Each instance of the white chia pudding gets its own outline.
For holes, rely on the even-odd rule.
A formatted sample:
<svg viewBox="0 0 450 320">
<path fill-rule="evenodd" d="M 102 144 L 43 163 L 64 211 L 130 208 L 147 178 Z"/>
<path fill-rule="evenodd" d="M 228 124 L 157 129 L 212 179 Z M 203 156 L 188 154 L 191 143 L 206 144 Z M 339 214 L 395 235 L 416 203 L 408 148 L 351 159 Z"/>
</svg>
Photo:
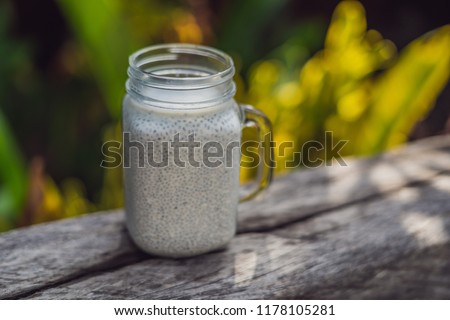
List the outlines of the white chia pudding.
<svg viewBox="0 0 450 320">
<path fill-rule="evenodd" d="M 235 235 L 239 185 L 240 151 L 238 145 L 241 138 L 241 121 L 237 105 L 232 99 L 210 107 L 195 109 L 190 108 L 185 110 L 179 107 L 175 109 L 155 107 L 132 98 L 127 95 L 124 100 L 123 115 L 123 133 L 129 132 L 130 141 L 138 141 L 146 145 L 144 154 L 138 152 L 138 148 L 131 146 L 129 158 L 130 167 L 124 169 L 127 227 L 132 238 L 139 247 L 150 254 L 172 257 L 182 257 L 200 254 L 224 247 Z M 195 160 L 199 161 L 199 167 L 194 166 L 189 163 L 187 148 L 180 148 L 180 159 L 185 162 L 185 167 L 181 167 L 174 162 L 174 150 L 169 145 L 178 132 L 180 141 L 188 141 L 189 134 L 194 134 L 195 140 L 201 142 L 201 147 L 194 149 Z M 203 162 L 203 145 L 210 141 L 217 141 L 224 149 L 223 157 L 211 158 L 209 161 L 222 160 L 219 167 L 209 167 Z M 231 158 L 227 159 L 226 149 L 231 143 L 234 147 Z M 168 166 L 149 165 L 149 160 L 159 163 L 168 160 Z M 148 146 L 146 142 L 154 142 L 153 148 Z"/>
</svg>

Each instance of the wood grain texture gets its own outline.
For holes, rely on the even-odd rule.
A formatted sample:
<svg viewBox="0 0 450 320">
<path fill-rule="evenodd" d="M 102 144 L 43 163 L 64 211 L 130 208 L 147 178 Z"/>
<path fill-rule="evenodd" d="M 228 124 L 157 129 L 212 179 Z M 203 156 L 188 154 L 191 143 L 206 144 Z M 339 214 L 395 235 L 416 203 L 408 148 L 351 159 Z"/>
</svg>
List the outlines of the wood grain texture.
<svg viewBox="0 0 450 320">
<path fill-rule="evenodd" d="M 449 278 L 450 262 L 450 176 L 439 176 L 428 184 L 420 184 L 399 190 L 383 198 L 360 203 L 281 228 L 262 233 L 244 233 L 237 236 L 227 250 L 183 260 L 149 259 L 109 272 L 87 277 L 36 293 L 29 298 L 38 299 L 229 299 L 362 298 L 450 298 Z"/>
<path fill-rule="evenodd" d="M 139 253 L 125 232 L 123 222 L 123 212 L 102 213 L 86 216 L 76 219 L 71 219 L 20 229 L 0 235 L 0 298 L 7 298 L 22 295 L 37 289 L 73 279 L 87 273 L 114 267 L 139 260 L 143 255 Z"/>
<path fill-rule="evenodd" d="M 424 140 L 416 143 L 373 158 L 357 159 L 346 159 L 348 166 L 333 166 L 301 171 L 286 176 L 271 186 L 270 191 L 264 194 L 259 198 L 241 205 L 240 210 L 239 231 L 243 232 L 256 231 L 263 231 L 307 217 L 345 205 L 385 194 L 409 184 L 426 180 L 442 172 L 450 170 L 450 136 L 445 136 Z"/>
<path fill-rule="evenodd" d="M 375 158 L 348 160 L 348 167 L 335 166 L 298 171 L 276 179 L 269 192 L 255 200 L 241 205 L 239 217 L 239 234 L 226 250 L 190 259 L 178 260 L 157 259 L 140 253 L 130 241 L 123 224 L 123 212 L 101 213 L 17 230 L 0 235 L 0 298 L 130 298 L 213 298 L 360 297 L 383 297 L 381 287 L 395 288 L 395 279 L 411 278 L 415 264 L 425 271 L 434 270 L 428 278 L 406 290 L 414 297 L 428 283 L 442 278 L 449 271 L 447 242 L 449 195 L 447 174 L 450 167 L 450 136 L 426 140 Z M 448 284 L 429 291 L 428 297 L 442 297 L 447 292 Z M 427 241 L 427 232 L 441 230 L 435 243 Z M 420 223 L 422 215 L 436 217 L 430 220 L 431 229 Z M 412 255 L 430 259 L 430 265 L 413 261 Z M 406 231 L 403 219 L 411 219 L 414 229 Z M 407 200 L 401 200 L 407 192 L 421 196 Z M 378 296 L 372 290 L 379 285 Z M 396 276 L 394 270 L 404 270 Z M 392 289 L 391 296 L 399 293 Z"/>
</svg>

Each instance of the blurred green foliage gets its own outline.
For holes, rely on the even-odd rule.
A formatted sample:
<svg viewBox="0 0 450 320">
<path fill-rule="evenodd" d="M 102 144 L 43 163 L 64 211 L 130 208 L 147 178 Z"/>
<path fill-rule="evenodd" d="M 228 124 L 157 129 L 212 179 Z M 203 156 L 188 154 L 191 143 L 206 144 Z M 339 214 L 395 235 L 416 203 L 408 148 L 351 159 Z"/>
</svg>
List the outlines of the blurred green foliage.
<svg viewBox="0 0 450 320">
<path fill-rule="evenodd" d="M 5 169 L 0 170 L 0 230 L 6 230 L 18 224 L 18 213 L 23 210 L 27 187 L 27 179 L 25 166 L 14 139 L 2 114 L 0 112 L 0 167 Z"/>
<path fill-rule="evenodd" d="M 333 131 L 335 140 L 342 139 L 350 141 L 341 154 L 346 155 L 363 155 L 377 153 L 406 141 L 413 126 L 433 108 L 436 98 L 448 81 L 450 66 L 450 26 L 445 26 L 416 39 L 398 55 L 394 44 L 374 30 L 367 30 L 364 8 L 358 1 L 339 1 L 328 28 L 319 21 L 303 21 L 287 28 L 274 23 L 289 1 L 269 0 L 230 1 L 220 20 L 220 26 L 208 24 L 204 8 L 193 8 L 187 2 L 148 0 L 56 0 L 76 38 L 62 49 L 58 63 L 64 79 L 57 93 L 31 65 L 30 49 L 9 36 L 8 31 L 10 9 L 6 6 L 0 7 L 0 53 L 3 58 L 0 62 L 0 184 L 0 231 L 22 224 L 32 223 L 73 216 L 92 211 L 123 206 L 121 169 L 107 169 L 100 173 L 99 165 L 101 158 L 100 145 L 102 141 L 121 139 L 120 113 L 129 54 L 138 48 L 162 42 L 206 43 L 224 50 L 232 55 L 240 71 L 235 78 L 238 88 L 237 99 L 256 106 L 267 114 L 273 123 L 275 142 L 293 141 L 296 145 L 281 154 L 275 150 L 278 162 L 277 173 L 286 170 L 286 163 L 304 142 L 312 140 L 323 141 L 325 131 Z M 2 110 L 11 115 L 15 103 L 9 94 L 11 83 L 6 80 L 16 79 L 17 87 L 21 87 L 24 73 L 31 84 L 26 94 L 13 97 L 25 104 L 35 100 L 38 106 L 53 100 L 52 118 L 59 120 L 49 124 L 48 143 L 55 168 L 70 175 L 57 183 L 46 171 L 41 159 L 32 159 L 26 164 Z M 243 168 L 242 180 L 250 179 L 254 171 Z M 95 190 L 93 197 L 87 198 L 86 186 Z M 83 181 L 70 177 L 72 168 L 73 175 L 84 176 Z M 268 28 L 272 30 L 272 38 L 265 38 Z M 107 109 L 107 117 L 102 116 L 103 108 Z M 64 132 L 64 139 L 59 139 L 58 134 Z"/>
<path fill-rule="evenodd" d="M 26 167 L 19 148 L 7 122 L 2 112 L 1 106 L 4 102 L 9 88 L 8 80 L 13 79 L 16 72 L 20 69 L 21 65 L 26 58 L 22 49 L 23 45 L 15 41 L 8 36 L 9 19 L 10 9 L 5 3 L 2 3 L 0 9 L 0 58 L 0 90 L 0 231 L 9 229 L 18 224 L 19 214 L 23 210 L 27 189 L 27 182 Z"/>
<path fill-rule="evenodd" d="M 128 66 L 128 62 L 126 58 L 133 49 L 137 47 L 132 45 L 131 31 L 127 29 L 121 14 L 121 2 L 113 0 L 83 1 L 74 0 L 60 0 L 59 2 L 78 40 L 82 45 L 88 59 L 91 68 L 98 82 L 107 106 L 112 117 L 116 119 L 120 118 L 120 104 L 123 94 L 123 88 L 126 74 L 124 72 Z"/>
<path fill-rule="evenodd" d="M 264 42 L 264 30 L 271 25 L 273 25 L 276 18 L 280 11 L 286 4 L 289 0 L 248 0 L 246 1 L 231 1 L 224 22 L 226 26 L 220 30 L 219 39 L 219 46 L 231 55 L 239 57 L 244 65 L 248 65 L 252 63 L 255 57 L 260 56 L 260 52 L 264 52 L 262 45 Z"/>
</svg>

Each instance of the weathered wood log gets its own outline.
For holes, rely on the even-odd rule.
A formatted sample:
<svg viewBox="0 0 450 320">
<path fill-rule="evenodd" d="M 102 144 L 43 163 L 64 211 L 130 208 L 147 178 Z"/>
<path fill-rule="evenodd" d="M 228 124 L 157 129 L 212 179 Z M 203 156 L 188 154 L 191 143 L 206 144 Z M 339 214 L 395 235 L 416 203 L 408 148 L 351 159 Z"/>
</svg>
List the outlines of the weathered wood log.
<svg viewBox="0 0 450 320">
<path fill-rule="evenodd" d="M 443 176 L 433 180 L 430 184 L 404 188 L 380 199 L 360 203 L 281 228 L 262 233 L 246 233 L 238 235 L 226 251 L 209 254 L 196 258 L 183 260 L 149 259 L 123 267 L 117 270 L 92 276 L 35 293 L 31 298 L 54 299 L 78 299 L 82 298 L 95 299 L 199 299 L 296 298 L 350 298 L 423 297 L 424 277 L 440 284 L 449 284 L 450 256 L 450 176 Z M 450 285 L 428 291 L 428 298 L 450 298 Z M 405 289 L 405 285 L 416 289 L 418 295 L 414 295 Z"/>
<path fill-rule="evenodd" d="M 376 158 L 350 160 L 347 167 L 328 167 L 298 171 L 277 179 L 268 193 L 254 201 L 240 206 L 239 234 L 226 250 L 189 259 L 177 260 L 154 258 L 139 252 L 131 242 L 123 226 L 123 212 L 94 214 L 83 217 L 21 229 L 0 235 L 0 298 L 93 298 L 97 299 L 174 298 L 402 298 L 416 297 L 439 298 L 450 297 L 449 273 L 450 267 L 450 179 L 447 175 L 450 168 L 450 137 L 439 137 L 411 145 Z M 443 282 L 438 286 L 432 286 L 437 281 Z"/>
</svg>

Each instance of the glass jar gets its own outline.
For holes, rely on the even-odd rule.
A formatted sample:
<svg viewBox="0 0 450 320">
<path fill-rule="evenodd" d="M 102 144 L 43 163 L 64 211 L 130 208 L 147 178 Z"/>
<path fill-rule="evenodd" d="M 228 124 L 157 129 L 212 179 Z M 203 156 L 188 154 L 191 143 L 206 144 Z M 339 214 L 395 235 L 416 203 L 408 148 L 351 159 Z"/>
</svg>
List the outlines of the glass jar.
<svg viewBox="0 0 450 320">
<path fill-rule="evenodd" d="M 168 44 L 144 48 L 130 56 L 126 87 L 127 93 L 123 101 L 123 135 L 125 204 L 127 228 L 134 242 L 143 250 L 151 254 L 172 257 L 183 257 L 197 255 L 225 247 L 236 233 L 236 218 L 239 201 L 251 199 L 270 183 L 273 169 L 267 165 L 270 158 L 270 123 L 261 112 L 247 105 L 239 105 L 234 101 L 235 87 L 233 80 L 234 68 L 232 59 L 224 53 L 209 47 L 185 44 Z M 260 136 L 259 181 L 256 188 L 240 198 L 239 184 L 241 132 L 244 126 L 255 126 Z"/>
</svg>

